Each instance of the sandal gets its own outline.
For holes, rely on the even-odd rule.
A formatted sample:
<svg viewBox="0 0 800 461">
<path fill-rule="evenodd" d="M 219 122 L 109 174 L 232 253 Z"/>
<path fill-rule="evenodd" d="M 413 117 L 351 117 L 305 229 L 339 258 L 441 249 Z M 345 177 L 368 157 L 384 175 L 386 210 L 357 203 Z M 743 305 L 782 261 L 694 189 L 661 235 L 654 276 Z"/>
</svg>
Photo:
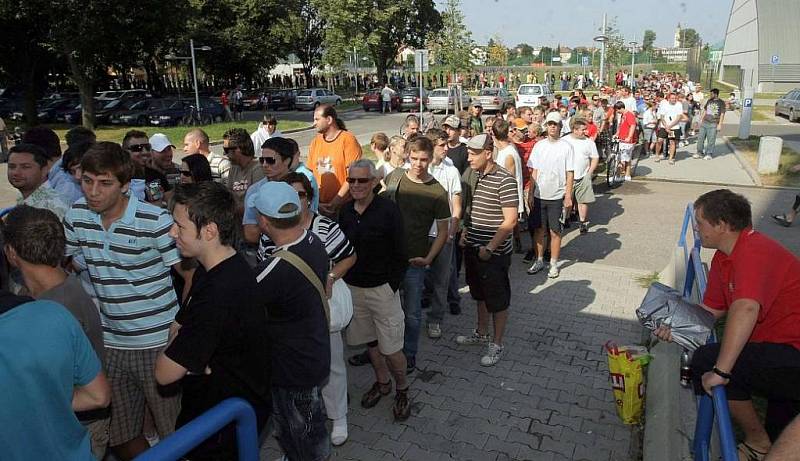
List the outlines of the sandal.
<svg viewBox="0 0 800 461">
<path fill-rule="evenodd" d="M 763 460 L 766 456 L 768 452 L 763 452 L 756 450 L 749 445 L 745 442 L 741 442 L 741 443 L 737 445 L 737 451 L 741 454 L 745 456 L 745 461 L 759 461 Z"/>
<path fill-rule="evenodd" d="M 361 407 L 368 409 L 374 407 L 380 400 L 382 396 L 389 394 L 391 390 L 390 386 L 391 382 L 381 383 L 376 381 L 370 389 L 362 396 L 361 401 Z"/>
<path fill-rule="evenodd" d="M 352 366 L 358 367 L 366 365 L 371 363 L 368 352 L 364 350 L 364 352 L 354 355 L 348 358 L 348 363 Z"/>
<path fill-rule="evenodd" d="M 407 420 L 410 416 L 411 411 L 410 406 L 410 402 L 408 398 L 408 392 L 409 388 L 404 389 L 396 389 L 396 393 L 395 400 L 394 404 L 392 408 L 395 421 L 403 421 Z"/>
<path fill-rule="evenodd" d="M 772 217 L 776 222 L 778 224 L 784 227 L 790 227 L 792 223 L 792 222 L 787 220 L 785 216 L 786 215 L 773 215 Z"/>
</svg>

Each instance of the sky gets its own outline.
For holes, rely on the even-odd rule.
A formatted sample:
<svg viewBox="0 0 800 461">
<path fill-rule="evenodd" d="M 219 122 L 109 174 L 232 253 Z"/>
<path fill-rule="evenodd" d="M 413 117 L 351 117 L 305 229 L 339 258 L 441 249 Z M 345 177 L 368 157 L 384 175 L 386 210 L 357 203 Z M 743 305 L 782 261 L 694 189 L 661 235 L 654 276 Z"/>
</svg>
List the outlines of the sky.
<svg viewBox="0 0 800 461">
<path fill-rule="evenodd" d="M 677 24 L 695 29 L 706 43 L 716 44 L 724 39 L 732 0 L 579 0 L 575 1 L 501 0 L 461 0 L 461 9 L 465 17 L 465 24 L 472 32 L 473 41 L 484 46 L 492 36 L 498 35 L 506 46 L 511 47 L 520 43 L 527 43 L 533 46 L 555 46 L 559 43 L 566 46 L 591 46 L 593 37 L 599 34 L 603 13 L 607 13 L 609 19 L 616 16 L 618 27 L 627 42 L 635 40 L 640 43 L 644 30 L 651 29 L 656 33 L 655 46 L 672 47 Z M 443 10 L 444 0 L 435 0 L 439 10 Z"/>
</svg>

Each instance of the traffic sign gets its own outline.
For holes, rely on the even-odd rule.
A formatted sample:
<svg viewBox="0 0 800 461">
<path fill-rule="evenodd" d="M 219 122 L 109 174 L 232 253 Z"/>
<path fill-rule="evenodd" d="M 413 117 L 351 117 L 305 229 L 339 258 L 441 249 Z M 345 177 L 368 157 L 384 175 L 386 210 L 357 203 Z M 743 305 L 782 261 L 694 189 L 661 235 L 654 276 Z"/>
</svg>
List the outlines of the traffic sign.
<svg viewBox="0 0 800 461">
<path fill-rule="evenodd" d="M 779 55 L 772 55 L 771 58 L 771 64 L 774 65 L 775 65 L 779 64 L 780 60 Z"/>
<path fill-rule="evenodd" d="M 429 50 L 425 49 L 419 49 L 415 51 L 415 72 L 427 72 L 429 69 L 429 61 L 428 63 Z"/>
<path fill-rule="evenodd" d="M 556 57 L 552 57 L 551 60 L 553 62 L 561 62 L 561 57 L 555 56 Z"/>
<path fill-rule="evenodd" d="M 589 57 L 587 56 L 582 56 L 582 66 L 584 66 L 584 67 L 589 65 Z"/>
<path fill-rule="evenodd" d="M 745 98 L 743 103 L 743 107 L 752 107 L 752 102 L 753 102 L 752 98 Z"/>
</svg>

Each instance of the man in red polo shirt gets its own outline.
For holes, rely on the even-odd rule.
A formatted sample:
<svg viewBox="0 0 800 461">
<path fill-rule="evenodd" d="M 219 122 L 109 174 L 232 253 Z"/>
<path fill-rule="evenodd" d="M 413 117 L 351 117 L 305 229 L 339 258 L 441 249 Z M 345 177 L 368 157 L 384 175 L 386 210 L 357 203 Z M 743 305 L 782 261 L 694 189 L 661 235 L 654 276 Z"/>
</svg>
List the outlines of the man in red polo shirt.
<svg viewBox="0 0 800 461">
<path fill-rule="evenodd" d="M 708 276 L 708 282 L 702 306 L 717 318 L 728 315 L 721 343 L 702 346 L 695 351 L 692 361 L 693 379 L 696 393 L 708 392 L 716 385 L 725 385 L 731 414 L 745 433 L 745 439 L 739 446 L 739 452 L 747 459 L 762 459 L 771 446 L 770 437 L 758 418 L 751 399 L 753 393 L 769 398 L 768 422 L 771 414 L 791 417 L 792 409 L 787 407 L 800 399 L 800 289 L 800 260 L 775 241 L 752 229 L 750 204 L 745 197 L 722 188 L 699 196 L 694 205 L 697 229 L 704 247 L 716 249 Z M 671 340 L 669 329 L 661 326 L 655 333 L 663 340 Z M 776 437 L 784 424 L 777 424 L 771 436 Z"/>
</svg>

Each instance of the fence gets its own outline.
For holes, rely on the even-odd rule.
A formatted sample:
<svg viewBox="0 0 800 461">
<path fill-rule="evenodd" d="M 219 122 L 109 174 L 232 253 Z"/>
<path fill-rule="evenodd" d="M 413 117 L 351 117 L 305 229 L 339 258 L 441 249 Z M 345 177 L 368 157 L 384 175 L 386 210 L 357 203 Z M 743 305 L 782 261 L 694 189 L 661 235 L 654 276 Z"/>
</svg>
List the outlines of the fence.
<svg viewBox="0 0 800 461">
<path fill-rule="evenodd" d="M 733 461 L 738 460 L 735 441 L 727 401 L 726 393 L 723 386 L 717 386 L 712 389 L 713 396 L 704 394 L 698 398 L 698 409 L 694 437 L 693 449 L 695 461 L 710 461 L 711 440 L 715 417 L 716 416 L 718 430 L 723 461 Z M 686 210 L 678 244 L 683 249 L 686 266 L 686 274 L 683 290 L 684 298 L 690 298 L 696 284 L 698 296 L 701 300 L 707 284 L 706 273 L 700 257 L 701 242 L 697 234 L 693 208 L 692 204 L 688 204 Z M 687 234 L 691 224 L 693 241 L 691 247 L 687 242 Z M 709 340 L 713 342 L 717 339 L 713 337 Z"/>
<path fill-rule="evenodd" d="M 259 447 L 255 412 L 251 406 L 244 400 L 240 398 L 229 398 L 210 409 L 175 432 L 150 449 L 136 457 L 134 461 L 162 461 L 177 460 L 212 435 L 233 421 L 236 421 L 236 432 L 238 452 L 238 460 L 243 461 L 259 461 Z"/>
</svg>

